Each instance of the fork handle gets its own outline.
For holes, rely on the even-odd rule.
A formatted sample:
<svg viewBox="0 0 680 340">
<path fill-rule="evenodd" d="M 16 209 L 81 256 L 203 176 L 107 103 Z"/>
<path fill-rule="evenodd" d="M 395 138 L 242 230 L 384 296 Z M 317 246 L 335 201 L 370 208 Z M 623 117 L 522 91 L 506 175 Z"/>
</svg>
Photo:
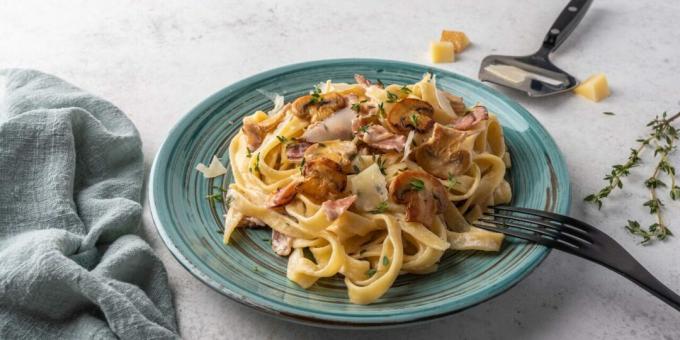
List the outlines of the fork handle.
<svg viewBox="0 0 680 340">
<path fill-rule="evenodd" d="M 626 268 L 618 268 L 604 264 L 632 281 L 658 298 L 662 300 L 680 312 L 680 296 L 666 286 L 657 279 L 629 254 L 626 252 L 629 257 L 629 266 Z"/>
<path fill-rule="evenodd" d="M 587 11 L 593 0 L 571 0 L 563 10 L 552 26 L 544 39 L 541 51 L 547 54 L 547 53 L 554 52 L 566 39 L 579 23 Z"/>
</svg>

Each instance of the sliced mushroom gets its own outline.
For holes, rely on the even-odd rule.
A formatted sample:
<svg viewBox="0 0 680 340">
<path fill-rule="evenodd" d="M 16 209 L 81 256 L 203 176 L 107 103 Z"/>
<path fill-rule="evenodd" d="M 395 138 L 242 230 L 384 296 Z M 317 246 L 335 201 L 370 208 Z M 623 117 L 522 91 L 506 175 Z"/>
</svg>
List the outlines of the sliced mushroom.
<svg viewBox="0 0 680 340">
<path fill-rule="evenodd" d="M 471 112 L 455 121 L 453 125 L 454 128 L 460 130 L 468 130 L 472 128 L 479 122 L 483 120 L 487 120 L 489 117 L 488 112 L 485 106 L 478 105 L 472 108 Z"/>
<path fill-rule="evenodd" d="M 462 148 L 462 144 L 467 135 L 466 133 L 435 123 L 431 136 L 427 141 L 416 148 L 413 153 L 416 161 L 421 167 L 431 174 L 440 178 L 446 179 L 450 176 L 455 176 L 463 174 L 469 169 L 472 164 L 470 150 Z"/>
<path fill-rule="evenodd" d="M 301 119 L 314 123 L 325 119 L 335 112 L 338 111 L 346 106 L 346 102 L 343 96 L 334 92 L 329 93 L 314 95 L 308 95 L 297 98 L 292 104 L 292 113 Z"/>
<path fill-rule="evenodd" d="M 330 141 L 314 144 L 305 150 L 304 155 L 306 162 L 309 162 L 314 159 L 322 157 L 329 159 L 339 164 L 344 172 L 348 173 L 352 171 L 351 160 L 357 155 L 357 149 L 355 144 L 350 141 L 340 141 L 336 140 L 334 141 Z"/>
<path fill-rule="evenodd" d="M 308 197 L 314 202 L 319 204 L 330 199 L 336 199 L 340 197 L 346 186 L 347 181 L 347 177 L 343 172 L 342 167 L 337 163 L 325 157 L 320 157 L 306 161 L 302 172 L 304 179 L 297 187 L 297 192 Z"/>
<path fill-rule="evenodd" d="M 252 116 L 249 116 L 243 119 L 243 126 L 242 130 L 246 138 L 249 150 L 253 151 L 259 147 L 267 134 L 275 129 L 283 119 L 288 108 L 288 106 L 284 106 L 280 111 L 274 115 L 266 118 L 266 114 L 262 112 Z"/>
<path fill-rule="evenodd" d="M 405 204 L 406 210 L 406 221 L 413 222 L 418 222 L 428 227 L 432 226 L 435 216 L 443 212 L 445 205 L 448 204 L 446 191 L 442 184 L 434 177 L 424 172 L 415 170 L 410 170 L 400 173 L 391 183 L 389 189 L 391 199 L 395 202 L 401 204 Z"/>
<path fill-rule="evenodd" d="M 423 132 L 427 130 L 433 125 L 434 121 L 432 118 L 434 111 L 433 107 L 428 103 L 418 99 L 410 98 L 406 98 L 393 105 L 393 106 L 387 114 L 387 120 L 388 126 L 393 132 L 405 135 L 414 129 L 419 132 Z"/>
</svg>

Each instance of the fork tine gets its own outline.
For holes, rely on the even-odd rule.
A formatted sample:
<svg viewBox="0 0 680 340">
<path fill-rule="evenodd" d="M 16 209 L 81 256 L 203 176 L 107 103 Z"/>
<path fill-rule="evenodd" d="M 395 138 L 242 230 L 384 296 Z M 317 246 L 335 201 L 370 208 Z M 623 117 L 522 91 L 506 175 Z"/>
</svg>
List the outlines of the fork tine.
<svg viewBox="0 0 680 340">
<path fill-rule="evenodd" d="M 573 234 L 574 237 L 579 238 L 593 244 L 593 238 L 586 232 L 584 230 L 560 223 L 559 225 L 548 223 L 543 221 L 539 221 L 534 219 L 515 216 L 511 215 L 486 212 L 482 214 L 489 216 L 534 224 L 538 225 L 555 230 L 561 233 L 566 235 Z"/>
<path fill-rule="evenodd" d="M 527 208 L 516 207 L 506 206 L 492 206 L 491 209 L 500 211 L 515 212 L 541 217 L 560 222 L 573 228 L 574 229 L 579 229 L 587 232 L 591 232 L 597 229 L 587 224 L 575 219 L 568 216 L 561 215 L 550 212 L 544 211 L 535 210 Z"/>
<path fill-rule="evenodd" d="M 532 226 L 523 225 L 512 222 L 493 220 L 479 218 L 478 221 L 490 223 L 496 225 L 500 225 L 520 229 L 551 237 L 555 239 L 555 241 L 561 241 L 575 247 L 579 248 L 583 247 L 587 244 L 584 240 L 574 237 L 571 235 L 558 232 L 554 232 L 542 229 Z"/>
<path fill-rule="evenodd" d="M 507 223 L 506 221 L 502 221 L 484 218 L 480 218 L 476 221 L 484 222 L 500 227 L 512 227 L 533 232 L 554 238 L 559 238 L 559 232 L 554 232 L 550 230 L 534 228 L 527 226 L 516 224 L 512 222 Z"/>
<path fill-rule="evenodd" d="M 536 235 L 505 228 L 501 228 L 494 226 L 486 225 L 477 223 L 473 223 L 474 226 L 483 229 L 512 236 L 518 238 L 537 243 L 546 246 L 551 247 L 555 246 L 556 242 L 550 239 L 544 238 Z"/>
</svg>

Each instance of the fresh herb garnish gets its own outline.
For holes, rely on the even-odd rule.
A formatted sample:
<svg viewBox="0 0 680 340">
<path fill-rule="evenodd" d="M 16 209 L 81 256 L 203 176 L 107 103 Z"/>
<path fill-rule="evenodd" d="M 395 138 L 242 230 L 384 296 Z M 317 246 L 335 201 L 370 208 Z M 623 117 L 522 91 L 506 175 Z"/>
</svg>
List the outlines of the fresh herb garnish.
<svg viewBox="0 0 680 340">
<path fill-rule="evenodd" d="M 643 206 L 648 207 L 650 214 L 655 215 L 656 222 L 645 228 L 641 227 L 638 221 L 630 220 L 625 227 L 630 233 L 643 239 L 641 243 L 646 244 L 658 240 L 664 240 L 673 235 L 663 219 L 662 213 L 664 204 L 657 194 L 657 189 L 668 188 L 670 199 L 675 200 L 680 199 L 680 189 L 676 184 L 675 169 L 669 160 L 669 156 L 676 148 L 675 144 L 679 138 L 678 130 L 670 123 L 680 116 L 680 112 L 669 118 L 665 112 L 661 117 L 657 117 L 646 125 L 652 130 L 647 137 L 636 140 L 638 144 L 637 148 L 631 149 L 627 162 L 623 164 L 612 165 L 612 171 L 603 178 L 609 183 L 598 192 L 586 196 L 584 200 L 595 204 L 601 209 L 604 200 L 616 188 L 623 189 L 622 178 L 629 175 L 631 169 L 640 163 L 640 155 L 646 148 L 654 148 L 654 157 L 658 158 L 658 162 L 649 178 L 644 181 L 644 185 L 650 191 L 650 199 L 643 203 Z M 663 172 L 670 180 L 670 186 L 660 179 Z"/>
<path fill-rule="evenodd" d="M 416 191 L 421 191 L 424 189 L 425 185 L 423 180 L 419 179 L 412 179 L 409 184 L 412 189 Z"/>
<path fill-rule="evenodd" d="M 386 175 L 386 169 L 385 164 L 386 160 L 381 157 L 383 156 L 378 156 L 375 162 L 378 166 L 380 171 L 383 175 Z"/>
<path fill-rule="evenodd" d="M 410 89 L 405 85 L 400 88 L 400 91 L 406 94 L 410 94 L 412 92 L 411 89 Z"/>
<path fill-rule="evenodd" d="M 367 133 L 369 126 L 370 125 L 365 125 L 361 126 L 358 130 L 360 132 Z"/>
<path fill-rule="evenodd" d="M 387 103 L 393 103 L 399 100 L 399 96 L 388 91 L 387 92 Z"/>
<path fill-rule="evenodd" d="M 369 211 L 369 213 L 374 214 L 380 214 L 384 213 L 387 210 L 388 206 L 388 202 L 386 201 L 382 201 L 384 202 L 379 203 L 375 208 Z"/>
<path fill-rule="evenodd" d="M 351 109 L 356 112 L 358 113 L 360 110 L 360 103 L 354 103 L 351 105 Z"/>
<path fill-rule="evenodd" d="M 366 276 L 369 278 L 376 274 L 377 270 L 374 268 L 369 269 L 366 273 Z"/>
<path fill-rule="evenodd" d="M 611 112 L 601 112 L 605 115 L 611 115 L 612 116 L 616 114 L 612 112 Z"/>
<path fill-rule="evenodd" d="M 318 86 L 315 86 L 313 91 L 311 95 L 310 103 L 312 104 L 316 104 L 321 102 L 322 101 L 321 90 Z"/>
<path fill-rule="evenodd" d="M 257 153 L 255 163 L 253 169 L 258 172 L 260 172 L 259 166 L 260 160 L 260 153 Z"/>
<path fill-rule="evenodd" d="M 417 114 L 411 114 L 410 118 L 412 123 L 414 127 L 418 127 L 419 118 Z"/>
<path fill-rule="evenodd" d="M 300 171 L 302 174 L 305 165 L 306 159 L 304 158 L 302 158 L 300 166 Z"/>
<path fill-rule="evenodd" d="M 247 152 L 246 156 L 248 157 L 246 158 L 251 158 L 252 154 L 250 149 L 248 148 L 246 148 Z"/>
<path fill-rule="evenodd" d="M 284 136 L 279 135 L 275 137 L 279 140 L 280 143 L 284 144 L 289 140 Z"/>
<path fill-rule="evenodd" d="M 383 118 L 385 117 L 385 114 L 384 103 L 381 102 L 378 106 L 378 115 Z"/>
<path fill-rule="evenodd" d="M 458 182 L 455 176 L 451 173 L 448 174 L 447 184 L 447 188 L 449 189 L 453 189 L 458 183 Z"/>
<path fill-rule="evenodd" d="M 389 265 L 390 262 L 388 257 L 387 256 L 383 256 L 382 261 L 383 266 L 385 266 Z"/>
<path fill-rule="evenodd" d="M 384 88 L 384 83 L 378 78 L 377 77 L 376 85 L 381 88 Z"/>
</svg>

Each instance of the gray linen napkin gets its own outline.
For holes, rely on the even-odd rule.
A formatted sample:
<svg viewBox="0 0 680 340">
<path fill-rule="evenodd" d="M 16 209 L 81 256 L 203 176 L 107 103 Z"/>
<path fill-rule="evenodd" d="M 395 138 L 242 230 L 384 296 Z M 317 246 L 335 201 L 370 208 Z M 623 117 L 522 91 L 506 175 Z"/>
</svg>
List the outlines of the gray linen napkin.
<svg viewBox="0 0 680 340">
<path fill-rule="evenodd" d="M 165 269 L 148 244 L 133 233 L 139 228 L 142 211 L 140 202 L 144 168 L 139 135 L 131 121 L 116 107 L 57 78 L 34 70 L 0 70 L 0 338 L 60 339 L 146 339 L 178 337 L 174 308 Z"/>
</svg>

